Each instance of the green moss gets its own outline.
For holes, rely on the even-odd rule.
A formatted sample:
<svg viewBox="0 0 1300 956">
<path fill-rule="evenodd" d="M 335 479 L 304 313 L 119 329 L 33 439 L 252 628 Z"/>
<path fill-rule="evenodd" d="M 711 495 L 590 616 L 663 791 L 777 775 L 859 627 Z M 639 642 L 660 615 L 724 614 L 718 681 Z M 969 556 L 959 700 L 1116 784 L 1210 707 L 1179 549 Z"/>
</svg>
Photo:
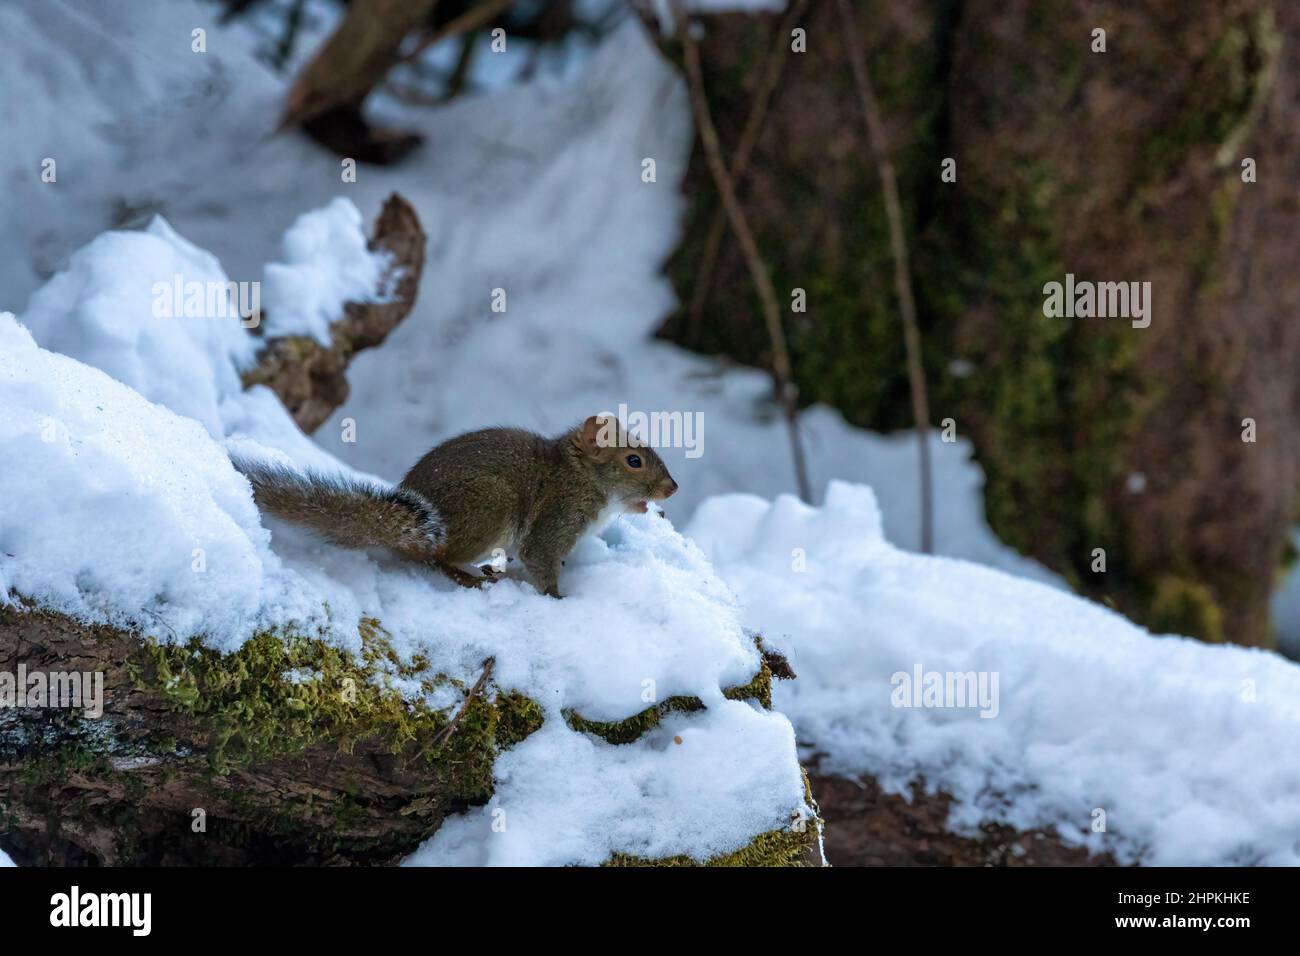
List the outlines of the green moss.
<svg viewBox="0 0 1300 956">
<path fill-rule="evenodd" d="M 1153 631 L 1196 636 L 1213 643 L 1222 643 L 1225 638 L 1221 610 L 1208 587 L 1196 581 L 1172 575 L 1165 575 L 1158 579 L 1154 591 L 1148 625 Z"/>
<path fill-rule="evenodd" d="M 1223 294 L 1223 250 L 1244 188 L 1235 168 L 1275 78 L 1281 39 L 1272 5 L 1173 24 L 1160 12 L 1138 18 L 1159 31 L 1140 49 L 1127 49 L 1121 22 L 1104 22 L 1113 48 L 1104 58 L 1090 52 L 1088 36 L 1066 28 L 1048 5 L 1031 5 L 1020 22 L 1025 34 L 1014 43 L 967 17 L 958 3 L 932 5 L 935 27 L 919 40 L 898 29 L 889 10 L 877 11 L 869 65 L 894 141 L 934 423 L 952 416 L 962 437 L 974 438 L 986 477 L 986 514 L 998 537 L 1062 574 L 1072 585 L 1146 623 L 1167 619 L 1170 606 L 1228 607 L 1247 587 L 1227 568 L 1210 566 L 1170 544 L 1159 554 L 1137 553 L 1122 522 L 1124 483 L 1135 466 L 1129 449 L 1150 412 L 1169 397 L 1140 354 L 1153 338 L 1122 321 L 1050 319 L 1042 315 L 1042 286 L 1071 272 L 1091 282 L 1122 277 L 1085 274 L 1074 254 L 1118 243 L 1134 250 L 1148 269 L 1190 265 L 1189 302 L 1206 303 Z M 886 432 L 912 426 L 887 227 L 876 171 L 856 131 L 861 115 L 849 77 L 826 75 L 817 109 L 832 109 L 853 127 L 836 146 L 854 151 L 851 165 L 829 146 L 820 155 L 762 140 L 741 195 L 779 295 L 800 401 L 831 403 L 852 424 Z M 690 348 L 764 367 L 770 349 L 748 275 L 728 234 L 701 326 L 691 330 L 684 308 L 661 333 Z M 717 196 L 697 149 L 687 177 L 688 227 L 669 271 L 683 304 L 689 304 Z M 718 24 L 714 48 L 705 47 L 711 102 L 720 117 L 744 117 L 753 92 L 741 80 L 753 57 L 737 58 L 725 50 L 755 34 Z M 948 71 L 952 30 L 962 30 L 967 49 L 982 50 L 997 75 L 964 103 L 963 117 L 949 117 L 954 90 Z M 1153 119 L 1139 128 L 1090 113 L 1085 89 L 1104 72 L 1101 89 L 1143 91 Z M 1057 133 L 1062 115 L 1084 123 L 1088 146 L 1126 157 L 1123 168 L 1099 177 Z M 1168 216 L 1189 184 L 1199 190 L 1209 162 L 1221 173 L 1201 217 Z M 787 65 L 790 89 L 827 65 L 812 51 Z M 1172 598 L 1156 578 L 1170 573 L 1203 586 L 1201 598 Z M 1196 635 L 1216 634 L 1213 611 L 1176 615 Z M 1223 390 L 1218 362 L 1187 369 L 1206 390 Z M 669 702 L 618 732 L 635 737 L 683 702 Z M 959 159 L 959 183 L 940 184 L 937 162 L 949 154 Z M 789 290 L 806 289 L 809 313 L 789 312 Z M 791 106 L 778 93 L 769 122 L 778 130 Z M 1095 547 L 1108 553 L 1106 574 L 1089 570 Z M 953 359 L 969 361 L 973 373 L 959 378 L 949 371 Z M 1019 121 L 993 112 L 1018 107 Z"/>
<path fill-rule="evenodd" d="M 447 683 L 468 690 L 461 682 L 429 673 L 426 660 L 400 661 L 376 621 L 363 621 L 361 658 L 317 638 L 266 633 L 256 635 L 231 654 L 223 655 L 195 641 L 183 646 L 146 643 L 144 663 L 130 665 L 136 686 L 159 693 L 172 707 L 192 717 L 213 742 L 207 753 L 215 771 L 224 772 L 229 766 L 299 752 L 317 742 L 330 741 L 348 753 L 359 740 L 372 741 L 390 753 L 435 762 L 463 784 L 466 796 L 490 794 L 491 766 L 498 746 L 497 731 L 503 716 L 505 745 L 514 744 L 541 725 L 541 714 L 535 703 L 515 693 L 499 694 L 495 703 L 480 695 L 470 701 L 449 738 L 438 738 L 450 718 L 394 691 L 393 679 L 418 680 L 426 694 Z"/>
<path fill-rule="evenodd" d="M 1018 159 L 999 186 L 966 195 L 941 232 L 930 237 L 941 248 L 962 247 L 965 264 L 946 293 L 921 293 L 922 307 L 932 307 L 945 325 L 959 325 L 973 303 L 997 318 L 988 335 L 964 343 L 961 357 L 971 360 L 976 371 L 968 380 L 940 380 L 936 407 L 956 408 L 977 442 L 986 477 L 986 514 L 998 537 L 1060 572 L 1073 586 L 1156 628 L 1176 622 L 1183 632 L 1214 639 L 1221 631 L 1214 594 L 1233 588 L 1230 570 L 1197 567 L 1189 556 L 1161 556 L 1162 568 L 1177 566 L 1179 576 L 1201 587 L 1178 598 L 1131 549 L 1115 502 L 1131 468 L 1128 448 L 1149 411 L 1164 399 L 1164 385 L 1140 372 L 1141 349 L 1149 340 L 1122 321 L 1050 319 L 1042 315 L 1042 285 L 1074 271 L 1080 281 L 1107 278 L 1083 274 L 1064 259 L 1061 249 L 1080 245 L 1079 224 L 1061 213 L 1061 197 L 1087 189 L 1087 184 L 1063 179 L 1059 168 Z M 1196 154 L 1238 139 L 1267 83 L 1260 51 L 1267 18 L 1234 20 L 1218 37 L 1210 55 L 1194 66 L 1209 94 L 1189 93 L 1147 139 L 1130 188 L 1129 226 L 1149 231 L 1148 206 L 1166 201 L 1165 183 Z M 1215 297 L 1221 279 L 1216 266 L 1242 190 L 1239 177 L 1228 175 L 1211 196 L 1208 215 L 1195 228 L 1176 235 L 1152 235 L 1150 240 L 1162 259 L 1191 261 L 1197 300 Z M 1109 565 L 1105 575 L 1094 575 L 1089 566 L 1095 548 L 1105 549 Z M 1158 70 L 1158 54 L 1128 65 L 1132 70 Z M 1094 242 L 1106 241 L 1100 226 L 1093 229 Z M 1223 383 L 1198 383 L 1213 391 Z M 1054 79 L 1044 91 L 1061 90 Z"/>
<path fill-rule="evenodd" d="M 624 744 L 632 742 L 659 725 L 668 714 L 679 712 L 695 712 L 705 708 L 700 698 L 690 696 L 674 696 L 651 706 L 633 716 L 616 721 L 603 722 L 586 719 L 573 710 L 564 711 L 566 723 L 575 731 L 593 734 L 612 744 Z M 772 670 L 764 660 L 757 673 L 747 684 L 724 689 L 724 696 L 732 700 L 757 700 L 764 708 L 771 709 Z M 761 637 L 758 642 L 761 648 Z"/>
<path fill-rule="evenodd" d="M 987 476 L 985 503 L 989 523 L 1004 541 L 1039 558 L 1078 585 L 1087 584 L 1091 549 L 1103 546 L 1110 555 L 1123 546 L 1106 500 L 1123 476 L 1123 452 L 1140 418 L 1143 384 L 1136 369 L 1139 339 L 1127 323 L 1113 320 L 1077 320 L 1043 315 L 1043 287 L 1073 271 L 1062 258 L 1059 217 L 1042 197 L 1052 195 L 1057 171 L 1042 164 L 1022 163 L 1005 189 L 974 192 L 946 226 L 954 231 L 943 243 L 955 242 L 966 247 L 968 265 L 951 273 L 950 287 L 930 303 L 947 322 L 956 325 L 973 301 L 995 319 L 985 335 L 964 342 L 960 356 L 975 368 L 969 378 L 940 377 L 935 407 L 957 410 L 954 416 L 977 439 Z"/>
<path fill-rule="evenodd" d="M 809 865 L 806 860 L 816 836 L 814 827 L 806 825 L 802 833 L 792 829 L 769 831 L 761 834 L 744 847 L 729 853 L 716 856 L 702 862 L 685 855 L 654 859 L 646 859 L 625 854 L 615 854 L 603 865 L 610 867 L 666 867 L 671 866 L 748 867 L 776 867 Z"/>
<path fill-rule="evenodd" d="M 115 737 L 112 717 L 91 722 L 70 711 L 41 712 L 23 727 L 25 783 L 51 788 L 74 775 L 95 777 L 107 792 L 122 787 L 123 798 L 101 802 L 82 798 L 74 816 L 119 835 L 114 857 L 122 863 L 142 863 L 164 858 L 192 863 L 210 862 L 208 847 L 262 861 L 329 863 L 347 859 L 381 863 L 395 858 L 437 828 L 446 810 L 486 801 L 492 792 L 492 769 L 498 752 L 521 741 L 542 726 L 543 712 L 536 702 L 514 690 L 473 696 L 456 714 L 454 734 L 445 735 L 451 716 L 408 701 L 392 687 L 394 681 L 418 680 L 427 692 L 449 683 L 468 690 L 462 683 L 431 673 L 427 660 L 401 661 L 376 621 L 362 623 L 362 650 L 358 658 L 320 639 L 294 635 L 258 634 L 233 653 L 223 655 L 194 641 L 182 646 L 140 642 L 137 658 L 125 664 L 138 690 L 154 695 L 182 717 L 176 727 L 177 740 L 125 743 Z M 409 763 L 423 762 L 430 771 L 429 805 L 419 807 L 419 827 L 367 829 L 379 806 L 359 789 L 330 801 L 328 814 L 297 798 L 266 802 L 264 794 L 244 789 L 227 774 L 234 768 L 298 753 L 317 743 L 350 750 L 363 740 Z M 140 800 L 145 786 L 160 786 L 175 770 L 156 763 L 135 774 L 114 768 L 114 758 L 128 756 L 185 757 L 190 746 L 206 754 L 210 765 L 189 781 L 211 789 L 218 811 L 208 816 L 212 842 L 189 839 L 191 819 L 186 812 L 161 811 Z M 815 842 L 821 822 L 813 816 L 813 824 L 760 835 L 748 846 L 710 862 L 718 865 L 782 865 L 793 862 Z M 765 659 L 752 681 L 726 692 L 732 699 L 754 699 L 770 707 L 772 670 Z M 677 698 L 682 710 L 700 706 L 698 701 Z M 5 741 L 20 737 L 6 725 Z"/>
<path fill-rule="evenodd" d="M 497 694 L 496 709 L 499 716 L 495 734 L 496 744 L 503 749 L 507 749 L 520 742 L 542 726 L 543 720 L 543 713 L 540 706 L 530 698 L 516 692 L 506 692 Z"/>
<path fill-rule="evenodd" d="M 1185 96 L 1171 109 L 1165 112 L 1144 145 L 1143 166 L 1146 172 L 1142 182 L 1163 182 L 1176 173 L 1195 149 L 1214 148 L 1216 162 L 1223 166 L 1234 159 L 1236 150 L 1247 136 L 1255 104 L 1261 102 L 1271 82 L 1272 72 L 1268 67 L 1273 62 L 1279 42 L 1271 8 L 1265 6 L 1256 13 L 1235 18 L 1218 34 L 1209 55 L 1196 64 L 1196 79 L 1184 86 Z"/>
<path fill-rule="evenodd" d="M 702 862 L 684 854 L 663 858 L 649 859 L 616 852 L 604 865 L 610 867 L 664 867 L 668 866 L 757 867 L 813 866 L 821 859 L 820 840 L 824 824 L 817 812 L 807 772 L 801 771 L 804 783 L 805 805 L 794 813 L 789 827 L 761 833 L 749 843 L 734 851 L 713 856 Z"/>
</svg>

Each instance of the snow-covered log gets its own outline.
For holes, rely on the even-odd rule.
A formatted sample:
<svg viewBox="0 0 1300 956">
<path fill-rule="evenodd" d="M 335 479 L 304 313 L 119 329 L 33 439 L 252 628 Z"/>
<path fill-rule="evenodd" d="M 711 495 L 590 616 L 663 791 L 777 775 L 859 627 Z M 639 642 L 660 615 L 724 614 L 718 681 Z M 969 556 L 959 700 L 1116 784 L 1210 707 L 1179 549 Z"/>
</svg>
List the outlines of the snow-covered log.
<svg viewBox="0 0 1300 956">
<path fill-rule="evenodd" d="M 530 697 L 499 689 L 488 664 L 473 686 L 422 675 L 417 664 L 399 669 L 400 677 L 465 694 L 461 705 L 446 713 L 412 701 L 375 678 L 394 654 L 377 622 L 363 624 L 363 650 L 357 659 L 320 639 L 260 634 L 228 656 L 196 644 L 160 645 L 118 628 L 83 624 L 61 614 L 13 607 L 0 608 L 0 673 L 32 675 L 22 691 L 29 706 L 44 675 L 77 674 L 90 688 L 98 674 L 100 714 L 40 705 L 0 711 L 0 793 L 8 818 L 0 843 L 21 864 L 377 864 L 398 862 L 438 829 L 445 817 L 490 799 L 497 756 L 541 728 L 544 712 Z M 815 818 L 809 812 L 804 826 L 768 833 L 714 861 L 755 865 L 819 861 Z M 571 713 L 567 722 L 592 736 L 629 744 L 657 727 L 668 713 L 702 709 L 697 698 L 678 697 L 624 721 L 597 724 Z M 770 701 L 771 671 L 764 662 L 753 681 L 728 693 L 737 700 Z M 611 855 L 609 863 L 638 862 L 627 852 Z"/>
</svg>

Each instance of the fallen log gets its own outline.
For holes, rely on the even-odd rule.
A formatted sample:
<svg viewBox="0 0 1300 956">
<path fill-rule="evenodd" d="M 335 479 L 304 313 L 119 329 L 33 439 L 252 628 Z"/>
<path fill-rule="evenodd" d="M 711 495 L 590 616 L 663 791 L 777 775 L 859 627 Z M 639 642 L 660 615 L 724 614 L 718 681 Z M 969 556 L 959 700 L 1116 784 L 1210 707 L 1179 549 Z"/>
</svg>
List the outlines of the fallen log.
<svg viewBox="0 0 1300 956">
<path fill-rule="evenodd" d="M 541 710 L 527 697 L 499 690 L 469 694 L 455 720 L 405 699 L 373 679 L 396 666 L 378 623 L 366 622 L 361 661 L 317 639 L 288 635 L 257 635 L 232 655 L 222 655 L 197 643 L 164 646 L 116 628 L 83 624 L 56 613 L 0 608 L 0 673 L 102 675 L 102 716 L 90 717 L 78 709 L 48 706 L 0 709 L 0 844 L 18 863 L 31 865 L 288 864 L 387 864 L 414 850 L 450 813 L 490 797 L 495 755 L 541 726 Z M 398 667 L 398 672 L 436 687 L 446 679 Z"/>
</svg>

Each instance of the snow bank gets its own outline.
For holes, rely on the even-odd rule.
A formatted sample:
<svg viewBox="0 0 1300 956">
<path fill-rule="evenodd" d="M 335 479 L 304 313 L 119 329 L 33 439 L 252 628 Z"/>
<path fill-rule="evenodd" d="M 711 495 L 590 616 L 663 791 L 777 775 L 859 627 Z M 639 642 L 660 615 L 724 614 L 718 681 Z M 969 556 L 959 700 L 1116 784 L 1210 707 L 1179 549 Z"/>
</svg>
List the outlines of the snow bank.
<svg viewBox="0 0 1300 956">
<path fill-rule="evenodd" d="M 706 501 L 687 530 L 741 597 L 749 622 L 789 653 L 800 680 L 776 687 L 775 702 L 835 773 L 874 775 L 887 789 L 902 792 L 913 779 L 956 796 L 951 823 L 967 830 L 992 819 L 1023 829 L 1054 825 L 1066 841 L 1152 864 L 1300 864 L 1300 760 L 1283 744 L 1300 734 L 1300 667 L 1268 652 L 1150 635 L 1113 612 L 1057 590 L 960 561 L 909 554 L 886 543 L 875 498 L 868 488 L 833 482 L 820 510 L 785 495 L 772 503 L 740 494 Z M 913 678 L 920 673 L 984 675 L 994 706 L 895 706 L 926 701 L 905 693 L 901 675 Z M 1105 833 L 1092 831 L 1103 810 Z"/>
<path fill-rule="evenodd" d="M 9 856 L 2 850 L 0 850 L 0 868 L 9 867 L 14 867 L 15 865 Z"/>
<path fill-rule="evenodd" d="M 0 482 L 7 492 L 0 507 L 0 574 L 11 591 L 73 616 L 148 630 L 166 641 L 198 636 L 227 651 L 267 627 L 325 628 L 344 646 L 358 647 L 357 623 L 365 616 L 381 619 L 401 652 L 428 656 L 437 670 L 472 677 L 486 656 L 498 656 L 497 679 L 599 721 L 625 718 L 645 708 L 643 681 L 653 681 L 660 695 L 714 696 L 720 687 L 747 682 L 757 669 L 757 653 L 743 632 L 733 597 L 695 547 L 656 514 L 624 516 L 574 550 L 562 575 L 563 603 L 541 596 L 524 580 L 507 580 L 480 593 L 455 587 L 438 574 L 385 556 L 338 550 L 291 526 L 273 524 L 274 536 L 262 527 L 247 482 L 233 469 L 224 450 L 197 422 L 154 403 L 96 369 L 38 347 L 28 331 L 6 312 L 0 319 Z"/>
<path fill-rule="evenodd" d="M 67 255 L 108 228 L 120 225 L 142 226 L 174 197 L 192 195 L 210 171 L 239 168 L 252 184 L 291 194 L 287 182 L 246 164 L 252 145 L 271 136 L 282 100 L 281 85 L 233 34 L 218 27 L 221 8 L 194 0 L 160 3 L 114 0 L 91 3 L 38 0 L 0 3 L 0 33 L 10 54 L 0 59 L 0 172 L 11 185 L 0 208 L 0 297 L 0 308 L 21 309 L 24 297 L 67 262 Z M 205 29 L 207 52 L 194 52 L 192 30 Z M 204 196 L 210 218 L 223 219 L 223 203 Z M 224 221 L 234 244 L 240 243 L 238 224 Z M 307 144 L 286 144 L 288 153 L 311 153 Z M 287 225 L 288 219 L 271 224 L 273 241 Z M 235 279 L 255 279 L 258 275 L 235 268 Z M 266 249 L 255 263 L 259 266 L 275 256 Z"/>
</svg>

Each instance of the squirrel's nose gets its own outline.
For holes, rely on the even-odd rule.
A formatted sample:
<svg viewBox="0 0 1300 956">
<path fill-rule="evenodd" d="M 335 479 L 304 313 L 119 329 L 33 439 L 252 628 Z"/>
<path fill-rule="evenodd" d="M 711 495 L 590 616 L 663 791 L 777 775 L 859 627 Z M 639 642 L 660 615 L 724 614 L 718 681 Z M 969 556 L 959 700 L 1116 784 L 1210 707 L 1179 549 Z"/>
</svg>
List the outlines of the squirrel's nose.
<svg viewBox="0 0 1300 956">
<path fill-rule="evenodd" d="M 670 497 L 678 490 L 678 483 L 669 477 L 668 482 L 667 489 L 664 495 L 665 498 Z"/>
</svg>

